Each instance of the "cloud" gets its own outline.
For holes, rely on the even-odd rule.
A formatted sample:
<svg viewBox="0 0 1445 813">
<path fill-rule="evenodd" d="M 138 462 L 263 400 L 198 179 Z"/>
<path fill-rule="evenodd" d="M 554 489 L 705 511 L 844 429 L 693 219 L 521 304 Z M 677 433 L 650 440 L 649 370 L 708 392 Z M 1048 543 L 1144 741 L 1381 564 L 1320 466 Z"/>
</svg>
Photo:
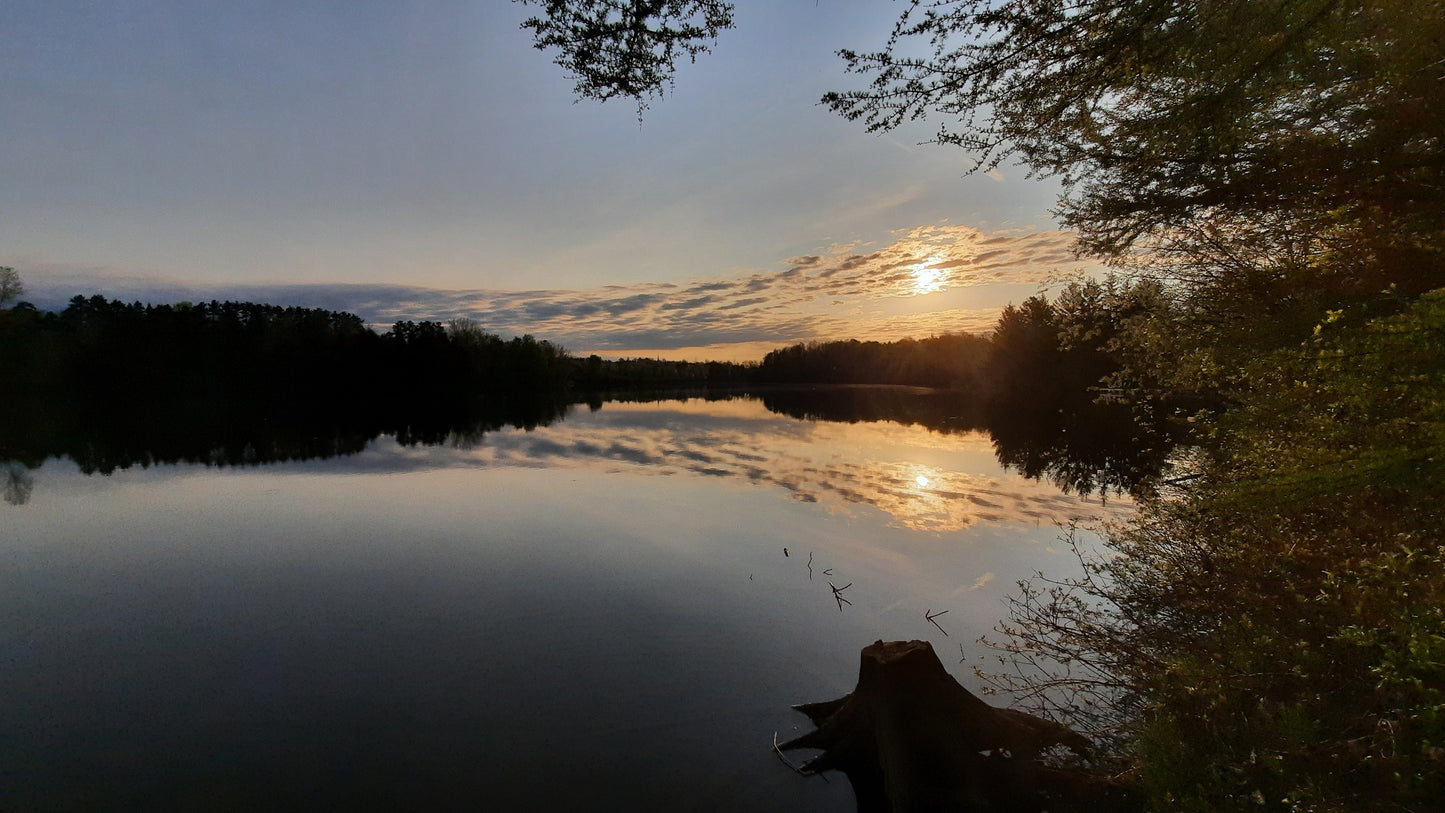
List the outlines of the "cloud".
<svg viewBox="0 0 1445 813">
<path fill-rule="evenodd" d="M 334 284 L 202 285 L 125 274 L 106 269 L 46 266 L 22 269 L 31 301 L 44 308 L 61 308 L 72 295 L 96 293 L 128 301 L 166 302 L 234 299 L 350 311 L 382 330 L 399 319 L 446 321 L 463 316 L 502 336 L 529 333 L 577 350 L 626 356 L 630 351 L 707 347 L 740 343 L 789 344 L 800 341 L 847 338 L 892 339 L 948 332 L 989 330 L 1000 306 L 970 309 L 938 306 L 945 300 L 930 296 L 1003 283 L 1041 285 L 1057 277 L 1060 270 L 1074 263 L 1071 235 L 1060 231 L 985 230 L 943 223 L 897 232 L 886 245 L 845 244 L 783 261 L 781 271 L 751 270 L 732 275 L 679 282 L 612 285 L 582 290 L 439 289 L 419 286 Z"/>
<path fill-rule="evenodd" d="M 769 302 L 768 298 L 760 297 L 748 298 L 738 300 L 719 306 L 718 310 L 735 310 Z"/>
<path fill-rule="evenodd" d="M 706 295 L 680 302 L 672 302 L 666 303 L 660 306 L 660 310 L 688 310 L 701 308 L 719 301 L 720 297 L 712 295 Z M 735 302 L 732 307 L 737 307 Z"/>
</svg>

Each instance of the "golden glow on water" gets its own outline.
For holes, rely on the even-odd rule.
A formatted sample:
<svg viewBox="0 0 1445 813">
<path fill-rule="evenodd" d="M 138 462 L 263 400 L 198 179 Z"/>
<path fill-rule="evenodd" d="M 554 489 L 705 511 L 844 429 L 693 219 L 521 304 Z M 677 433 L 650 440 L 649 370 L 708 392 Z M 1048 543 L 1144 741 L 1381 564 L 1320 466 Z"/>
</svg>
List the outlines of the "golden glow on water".
<svg viewBox="0 0 1445 813">
<path fill-rule="evenodd" d="M 1030 525 L 1101 519 L 1132 508 L 1128 499 L 1111 497 L 1107 502 L 1063 493 L 1051 483 L 1028 480 L 998 465 L 988 435 L 976 432 L 949 434 L 888 422 L 799 421 L 772 412 L 757 400 L 693 401 L 607 405 L 593 413 L 579 411 L 561 423 L 528 431 L 508 430 L 489 434 L 466 452 L 462 465 L 543 467 L 666 476 L 689 475 L 711 478 L 740 487 L 783 489 L 792 500 L 819 504 L 842 515 L 881 510 L 892 526 L 931 533 L 958 531 L 980 523 L 1026 522 Z"/>
<path fill-rule="evenodd" d="M 683 400 L 638 402 L 607 402 L 602 410 L 610 416 L 621 413 L 642 414 L 656 414 L 661 412 L 718 417 L 733 417 L 774 420 L 780 417 L 762 406 L 758 401 L 741 398 L 722 400 L 709 400 L 701 398 Z M 574 413 L 567 421 L 571 423 L 580 417 Z"/>
</svg>

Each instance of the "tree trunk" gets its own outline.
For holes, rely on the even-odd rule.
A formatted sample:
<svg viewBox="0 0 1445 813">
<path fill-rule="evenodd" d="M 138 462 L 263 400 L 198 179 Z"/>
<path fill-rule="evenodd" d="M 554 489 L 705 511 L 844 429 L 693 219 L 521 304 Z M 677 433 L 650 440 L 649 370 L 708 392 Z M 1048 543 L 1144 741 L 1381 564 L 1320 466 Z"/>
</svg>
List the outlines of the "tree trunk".
<svg viewBox="0 0 1445 813">
<path fill-rule="evenodd" d="M 797 706 L 818 728 L 778 747 L 782 749 L 821 748 L 823 753 L 803 766 L 805 773 L 839 770 L 847 775 L 854 788 L 860 813 L 911 813 L 915 811 L 1021 811 L 1114 810 L 1131 807 L 1125 789 L 1083 770 L 1047 767 L 1037 759 L 1042 750 L 1060 744 L 1087 758 L 1091 752 L 1088 740 L 1064 726 L 1014 710 L 993 708 L 966 690 L 946 672 L 928 641 L 877 642 L 863 649 L 855 691 L 834 701 Z"/>
</svg>

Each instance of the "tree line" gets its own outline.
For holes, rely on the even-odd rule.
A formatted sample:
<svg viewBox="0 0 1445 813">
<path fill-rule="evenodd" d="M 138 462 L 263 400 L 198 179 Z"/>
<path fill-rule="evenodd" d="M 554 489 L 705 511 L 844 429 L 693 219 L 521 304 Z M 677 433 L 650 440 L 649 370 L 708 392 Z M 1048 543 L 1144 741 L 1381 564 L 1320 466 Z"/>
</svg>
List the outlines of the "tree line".
<svg viewBox="0 0 1445 813">
<path fill-rule="evenodd" d="M 44 398 L 51 401 L 106 401 L 114 404 L 171 401 L 202 401 L 252 403 L 280 400 L 293 404 L 402 403 L 455 401 L 481 395 L 545 394 L 566 385 L 572 361 L 559 346 L 527 336 L 504 340 L 462 322 L 449 327 L 433 322 L 401 321 L 380 335 L 353 314 L 318 309 L 235 302 L 160 304 L 127 303 L 98 296 L 73 298 L 62 312 L 42 312 L 23 302 L 0 314 L 0 373 L 12 397 Z"/>
<path fill-rule="evenodd" d="M 786 384 L 894 384 L 952 389 L 972 395 L 980 404 L 998 404 L 1010 408 L 1053 407 L 1107 395 L 1122 400 L 1163 402 L 1168 400 L 1202 402 L 1221 397 L 1218 388 L 1160 381 L 1146 372 L 1153 359 L 1142 358 L 1134 336 L 1154 319 L 1166 318 L 1172 306 L 1163 286 L 1153 280 L 1129 280 L 1112 275 L 1102 279 L 1086 279 L 1066 284 L 1054 298 L 1042 293 L 1005 307 L 988 335 L 962 333 L 889 342 L 855 340 L 801 343 L 771 351 L 762 361 L 755 377 L 759 382 Z"/>
<path fill-rule="evenodd" d="M 856 340 L 802 343 L 769 352 L 761 363 L 692 362 L 639 358 L 574 357 L 557 344 L 527 335 L 504 340 L 471 320 L 399 322 L 380 334 L 354 314 L 319 309 L 236 302 L 150 304 L 77 296 L 60 312 L 43 312 L 24 302 L 0 313 L 0 374 L 12 396 L 77 402 L 144 403 L 212 400 L 251 403 L 434 405 L 479 400 L 551 399 L 567 395 L 700 387 L 815 384 L 887 384 L 947 388 L 988 400 L 1053 402 L 1089 397 L 1102 377 L 1122 369 L 1124 355 L 1115 339 L 1121 327 L 1158 300 L 1154 284 L 1126 285 L 1113 279 L 1069 284 L 1053 302 L 1043 294 L 1006 308 L 989 337 L 962 333 L 886 342 Z"/>
</svg>

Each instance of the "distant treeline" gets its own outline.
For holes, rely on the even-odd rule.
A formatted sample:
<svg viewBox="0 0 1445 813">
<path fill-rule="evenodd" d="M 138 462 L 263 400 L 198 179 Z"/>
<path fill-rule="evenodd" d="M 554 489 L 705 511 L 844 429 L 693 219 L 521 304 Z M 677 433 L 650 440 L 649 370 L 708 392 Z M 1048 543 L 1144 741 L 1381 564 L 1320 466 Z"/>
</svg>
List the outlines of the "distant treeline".
<svg viewBox="0 0 1445 813">
<path fill-rule="evenodd" d="M 1064 393 L 1081 393 L 1121 367 L 1110 346 L 1119 324 L 1148 306 L 1149 290 L 1089 282 L 1068 287 L 1055 303 L 1039 295 L 1004 311 L 990 337 L 958 333 L 917 340 L 813 342 L 774 350 L 760 364 L 573 357 L 557 344 L 527 336 L 504 339 L 463 318 L 450 323 L 401 321 L 379 334 L 354 314 L 318 309 L 233 302 L 157 305 L 76 296 L 62 312 L 43 312 L 23 302 L 0 314 L 0 380 L 10 392 L 52 396 L 94 396 L 131 401 L 219 398 L 392 402 L 511 398 L 640 389 L 763 384 L 895 384 L 953 389 L 989 398 L 1018 396 L 1051 400 Z"/>
<path fill-rule="evenodd" d="M 890 384 L 937 387 L 969 390 L 978 388 L 993 345 L 988 339 L 970 334 L 950 334 L 921 340 L 907 339 L 886 343 L 874 341 L 861 342 L 857 340 L 803 343 L 769 352 L 760 365 L 757 376 L 760 381 L 769 383 Z"/>
<path fill-rule="evenodd" d="M 756 378 L 756 365 L 714 361 L 704 362 L 691 362 L 644 358 L 604 359 L 594 354 L 582 359 L 575 359 L 571 381 L 574 390 L 587 393 L 688 388 L 747 384 Z"/>
<path fill-rule="evenodd" d="M 1070 286 L 1053 302 L 1040 295 L 1005 309 L 990 337 L 960 334 L 887 342 L 839 341 L 796 345 L 771 352 L 760 364 L 573 357 L 558 345 L 526 335 L 506 340 L 463 318 L 449 323 L 400 321 L 381 334 L 353 314 L 319 309 L 232 302 L 155 305 L 76 296 L 62 312 L 43 312 L 24 302 L 0 313 L 0 387 L 9 400 L 45 404 L 45 409 L 114 411 L 183 405 L 240 414 L 342 409 L 365 418 L 368 426 L 432 420 L 452 425 L 476 412 L 479 405 L 592 401 L 638 391 L 830 384 L 909 385 L 948 389 L 968 396 L 980 406 L 1044 408 L 1093 398 L 1101 381 L 1128 366 L 1114 338 L 1139 313 L 1149 313 L 1158 294 L 1148 287 L 1089 282 Z"/>
<path fill-rule="evenodd" d="M 354 314 L 320 309 L 233 302 L 163 305 L 121 302 L 98 296 L 73 298 L 63 312 L 43 312 L 24 302 L 0 313 L 0 378 L 8 392 L 48 396 L 102 395 L 111 399 L 146 400 L 283 397 L 289 400 L 348 400 L 415 402 L 419 399 L 547 397 L 566 391 L 745 381 L 754 365 L 672 362 L 650 359 L 604 360 L 597 356 L 575 359 L 558 345 L 528 335 L 504 340 L 469 320 L 397 322 L 385 333 L 376 333 Z"/>
<path fill-rule="evenodd" d="M 1085 397 L 1093 398 L 1099 387 L 1122 374 L 1133 384 L 1140 379 L 1130 369 L 1132 344 L 1118 340 L 1136 323 L 1154 315 L 1166 305 L 1161 287 L 1149 282 L 1126 284 L 1111 280 L 1070 284 L 1052 301 L 1042 294 L 1005 308 L 989 337 L 956 333 L 924 339 L 889 342 L 834 341 L 799 344 L 769 352 L 757 370 L 757 381 L 787 384 L 895 384 L 954 389 L 974 394 L 979 402 L 1048 404 Z"/>
<path fill-rule="evenodd" d="M 23 303 L 0 315 L 0 378 L 10 392 L 49 396 L 99 397 L 118 401 L 235 400 L 246 402 L 282 397 L 289 402 L 403 402 L 467 397 L 481 393 L 544 392 L 565 385 L 572 362 L 560 348 L 528 336 L 505 341 L 464 323 L 448 328 L 435 322 L 399 322 L 387 333 L 378 335 L 353 314 L 318 309 L 231 302 L 167 305 L 128 304 L 99 296 L 75 297 L 61 313 L 41 312 Z"/>
</svg>

